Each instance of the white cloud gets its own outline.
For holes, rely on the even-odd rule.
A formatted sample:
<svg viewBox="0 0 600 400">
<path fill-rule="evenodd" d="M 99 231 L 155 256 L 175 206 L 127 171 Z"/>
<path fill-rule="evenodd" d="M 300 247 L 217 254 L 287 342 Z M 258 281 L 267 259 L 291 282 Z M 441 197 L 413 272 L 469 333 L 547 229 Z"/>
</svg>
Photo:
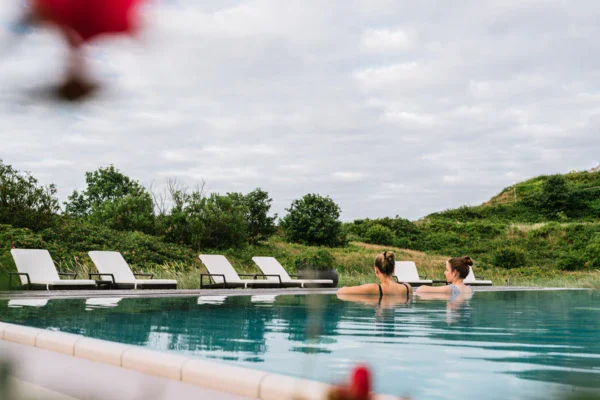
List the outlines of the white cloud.
<svg viewBox="0 0 600 400">
<path fill-rule="evenodd" d="M 385 29 L 371 29 L 363 33 L 362 41 L 362 45 L 365 50 L 373 52 L 386 53 L 390 53 L 403 52 L 411 49 L 412 45 L 406 33 L 400 29 L 395 30 Z"/>
<path fill-rule="evenodd" d="M 337 180 L 345 182 L 354 182 L 361 181 L 367 177 L 366 173 L 360 172 L 355 172 L 346 171 L 342 172 L 335 172 L 333 175 L 334 180 Z"/>
</svg>

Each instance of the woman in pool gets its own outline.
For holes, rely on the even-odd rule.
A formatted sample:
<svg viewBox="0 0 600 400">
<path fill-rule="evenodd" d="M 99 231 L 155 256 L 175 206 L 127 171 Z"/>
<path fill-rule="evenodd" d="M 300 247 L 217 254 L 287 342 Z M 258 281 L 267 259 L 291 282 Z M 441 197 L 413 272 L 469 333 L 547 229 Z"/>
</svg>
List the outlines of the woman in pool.
<svg viewBox="0 0 600 400">
<path fill-rule="evenodd" d="M 470 295 L 473 293 L 473 289 L 469 286 L 464 284 L 463 281 L 468 275 L 473 262 L 468 255 L 462 257 L 449 259 L 446 263 L 446 267 L 444 274 L 449 285 L 436 287 L 426 286 L 420 286 L 415 293 L 420 295 L 426 293 L 430 293 L 449 294 L 451 299 L 463 295 Z"/>
<path fill-rule="evenodd" d="M 384 295 L 393 295 L 404 296 L 408 299 L 413 290 L 409 283 L 397 283 L 392 277 L 395 266 L 395 253 L 387 251 L 377 255 L 375 259 L 374 268 L 375 273 L 380 283 L 376 284 L 365 284 L 360 286 L 350 287 L 343 287 L 338 290 L 337 295 L 379 295 L 380 302 Z"/>
</svg>

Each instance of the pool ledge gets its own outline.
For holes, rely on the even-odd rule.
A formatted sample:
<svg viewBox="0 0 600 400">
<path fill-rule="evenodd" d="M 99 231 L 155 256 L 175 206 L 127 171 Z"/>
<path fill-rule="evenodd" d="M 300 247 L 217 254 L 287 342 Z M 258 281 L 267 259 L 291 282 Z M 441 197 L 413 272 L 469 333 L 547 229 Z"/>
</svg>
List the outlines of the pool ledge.
<svg viewBox="0 0 600 400">
<path fill-rule="evenodd" d="M 26 345 L 56 352 L 96 362 L 120 367 L 151 375 L 183 382 L 204 388 L 257 399 L 268 400 L 295 399 L 293 400 L 326 399 L 331 385 L 319 382 L 301 379 L 213 361 L 188 357 L 147 349 L 142 347 L 89 338 L 83 336 L 0 322 L 0 339 L 10 342 Z M 386 400 L 399 399 L 398 397 L 375 393 L 373 400 Z"/>
</svg>

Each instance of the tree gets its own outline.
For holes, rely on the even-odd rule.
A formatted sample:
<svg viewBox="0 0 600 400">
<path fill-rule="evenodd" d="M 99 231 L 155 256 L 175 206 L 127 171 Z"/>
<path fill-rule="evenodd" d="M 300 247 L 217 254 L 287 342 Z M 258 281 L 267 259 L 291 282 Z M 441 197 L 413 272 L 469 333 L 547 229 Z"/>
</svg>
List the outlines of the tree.
<svg viewBox="0 0 600 400">
<path fill-rule="evenodd" d="M 272 218 L 268 214 L 271 207 L 272 200 L 267 193 L 260 188 L 258 188 L 244 196 L 240 193 L 228 193 L 234 202 L 246 208 L 246 214 L 248 225 L 248 239 L 251 245 L 265 240 L 271 236 L 276 232 L 275 222 L 277 215 L 276 213 Z"/>
<path fill-rule="evenodd" d="M 194 210 L 188 209 L 192 226 L 192 237 L 193 243 L 197 249 L 211 248 L 218 249 L 242 247 L 248 243 L 248 234 L 247 211 L 245 206 L 236 202 L 228 195 L 225 196 L 214 193 L 207 197 L 203 197 L 195 206 L 198 206 Z"/>
<path fill-rule="evenodd" d="M 342 224 L 339 218 L 341 211 L 339 207 L 331 198 L 322 196 L 315 194 L 307 194 L 303 198 L 292 201 L 291 207 L 285 210 L 289 213 L 280 221 L 285 233 L 288 241 L 310 245 L 324 245 L 332 247 L 346 244 L 346 239 L 342 232 Z"/>
<path fill-rule="evenodd" d="M 36 178 L 27 173 L 23 173 L 14 169 L 12 166 L 4 164 L 0 159 L 0 224 L 8 224 L 16 227 L 27 228 L 35 230 L 41 230 L 51 225 L 60 209 L 58 200 L 55 196 L 57 190 L 53 184 L 46 186 L 40 185 Z"/>
<path fill-rule="evenodd" d="M 126 176 L 117 170 L 114 165 L 99 169 L 93 172 L 86 172 L 86 180 L 87 188 L 81 193 L 75 190 L 65 203 L 67 214 L 76 217 L 84 218 L 97 225 L 102 225 L 121 230 L 138 230 L 147 233 L 153 233 L 154 225 L 154 213 L 152 197 L 140 183 Z"/>
</svg>

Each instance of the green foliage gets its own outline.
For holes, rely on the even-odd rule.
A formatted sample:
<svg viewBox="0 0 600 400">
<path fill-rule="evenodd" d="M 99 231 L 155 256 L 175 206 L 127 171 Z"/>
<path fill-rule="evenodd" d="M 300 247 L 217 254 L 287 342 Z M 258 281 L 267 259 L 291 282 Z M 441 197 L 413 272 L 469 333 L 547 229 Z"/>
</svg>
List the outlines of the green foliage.
<svg viewBox="0 0 600 400">
<path fill-rule="evenodd" d="M 368 242 L 368 243 L 388 245 L 395 245 L 399 247 L 411 248 L 413 244 L 421 237 L 422 232 L 416 224 L 406 219 L 397 216 L 394 218 L 387 217 L 379 219 L 368 219 L 356 220 L 350 223 L 345 223 L 343 226 L 344 231 L 350 236 L 351 240 Z M 383 233 L 384 237 L 380 238 L 370 237 L 378 232 L 383 232 L 379 227 L 387 228 L 392 234 L 392 238 Z M 371 234 L 367 234 L 371 230 Z"/>
<path fill-rule="evenodd" d="M 389 228 L 385 226 L 379 224 L 375 224 L 370 227 L 365 233 L 365 241 L 368 243 L 386 245 L 391 245 L 395 243 L 397 239 L 393 231 Z"/>
<path fill-rule="evenodd" d="M 340 214 L 340 208 L 332 199 L 315 194 L 307 194 L 303 198 L 292 201 L 291 207 L 285 210 L 289 212 L 281 221 L 280 225 L 283 227 L 287 240 L 291 242 L 309 245 L 323 245 L 332 247 L 345 245 L 346 241 L 339 218 Z"/>
<path fill-rule="evenodd" d="M 298 270 L 302 269 L 323 270 L 329 270 L 334 268 L 335 257 L 331 254 L 328 250 L 322 249 L 313 250 L 305 253 L 298 257 L 295 261 L 295 265 Z"/>
<path fill-rule="evenodd" d="M 87 255 L 89 251 L 98 250 L 117 251 L 121 252 L 129 263 L 138 265 L 159 264 L 176 261 L 195 262 L 196 253 L 191 249 L 165 242 L 158 238 L 138 232 L 117 232 L 108 228 L 79 222 L 72 221 L 63 223 L 55 227 L 46 229 L 40 232 L 34 232 L 26 228 L 14 228 L 8 225 L 0 225 L 0 264 L 14 266 L 12 259 L 9 252 L 11 248 L 48 249 L 56 262 L 67 261 L 90 261 Z"/>
<path fill-rule="evenodd" d="M 521 250 L 517 248 L 504 248 L 498 250 L 493 253 L 493 262 L 495 266 L 502 268 L 509 269 L 518 268 L 522 267 L 526 265 L 526 258 L 525 253 Z"/>
<path fill-rule="evenodd" d="M 196 240 L 193 244 L 199 249 L 209 248 L 218 249 L 233 247 L 242 247 L 248 243 L 248 233 L 247 208 L 242 204 L 236 203 L 231 196 L 225 196 L 216 194 L 212 194 L 208 197 L 204 198 L 201 202 L 201 207 L 195 219 L 195 226 L 199 228 L 194 234 Z"/>
<path fill-rule="evenodd" d="M 86 219 L 96 225 L 102 225 L 117 230 L 137 230 L 147 233 L 154 233 L 154 212 L 152 198 L 145 188 L 137 182 L 119 172 L 112 164 L 108 168 L 100 168 L 93 172 L 86 172 L 86 180 L 87 188 L 81 193 L 75 190 L 65 203 L 65 209 L 68 215 Z"/>
<path fill-rule="evenodd" d="M 426 219 L 447 219 L 464 222 L 482 220 L 498 222 L 509 222 L 532 223 L 555 221 L 563 222 L 572 221 L 596 221 L 600 216 L 600 171 L 594 172 L 574 172 L 564 175 L 539 176 L 516 185 L 516 202 L 514 197 L 515 186 L 508 187 L 488 202 L 480 206 L 462 207 L 431 214 Z"/>
<path fill-rule="evenodd" d="M 560 255 L 558 259 L 558 267 L 563 270 L 568 271 L 573 271 L 582 270 L 586 268 L 586 257 L 582 254 L 575 252 L 568 252 Z"/>
<path fill-rule="evenodd" d="M 25 227 L 36 230 L 43 229 L 53 224 L 56 216 L 59 210 L 59 203 L 56 197 L 56 189 L 54 185 L 42 186 L 34 177 L 27 173 L 20 172 L 5 164 L 0 159 L 0 224 L 9 224 L 18 227 Z"/>
<path fill-rule="evenodd" d="M 274 234 L 276 231 L 275 221 L 277 217 L 277 213 L 272 217 L 268 216 L 272 201 L 267 192 L 258 188 L 244 196 L 240 194 L 228 194 L 236 199 L 240 204 L 246 207 L 248 227 L 248 241 L 252 244 L 264 241 Z"/>
<path fill-rule="evenodd" d="M 573 201 L 575 197 L 573 194 L 572 186 L 568 181 L 564 175 L 552 175 L 542 182 L 541 189 L 533 196 L 533 204 L 536 210 L 540 212 L 549 218 L 554 218 L 561 212 L 563 220 L 574 206 Z"/>
</svg>

